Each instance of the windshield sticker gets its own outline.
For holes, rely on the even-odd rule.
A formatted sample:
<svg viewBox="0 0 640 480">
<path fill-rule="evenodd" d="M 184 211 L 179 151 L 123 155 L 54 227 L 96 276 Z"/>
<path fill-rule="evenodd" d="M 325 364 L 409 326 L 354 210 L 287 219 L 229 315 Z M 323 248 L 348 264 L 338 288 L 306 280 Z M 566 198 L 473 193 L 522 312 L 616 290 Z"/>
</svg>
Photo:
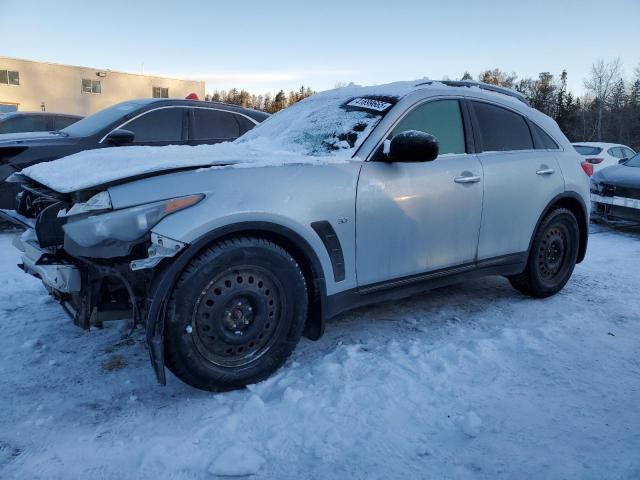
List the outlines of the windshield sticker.
<svg viewBox="0 0 640 480">
<path fill-rule="evenodd" d="M 368 98 L 356 98 L 347 103 L 347 106 L 356 107 L 379 112 L 383 112 L 390 108 L 393 104 L 379 100 Z"/>
</svg>

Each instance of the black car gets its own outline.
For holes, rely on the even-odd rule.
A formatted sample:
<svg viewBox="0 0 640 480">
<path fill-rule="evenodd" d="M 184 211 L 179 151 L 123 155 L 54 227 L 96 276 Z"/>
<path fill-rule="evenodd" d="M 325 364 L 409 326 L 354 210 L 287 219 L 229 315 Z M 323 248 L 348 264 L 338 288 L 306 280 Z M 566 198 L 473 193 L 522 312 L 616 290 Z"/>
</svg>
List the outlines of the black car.
<svg viewBox="0 0 640 480">
<path fill-rule="evenodd" d="M 640 221 L 640 154 L 636 154 L 632 158 L 620 161 L 620 164 L 605 168 L 595 173 L 591 180 L 592 219 L 618 219 L 634 221 Z"/>
<path fill-rule="evenodd" d="M 23 133 L 0 135 L 0 204 L 0 209 L 14 209 L 15 197 L 19 190 L 19 184 L 3 181 L 12 174 L 36 163 L 52 160 L 84 150 L 125 145 L 153 145 L 184 144 L 188 145 L 209 144 L 233 140 L 267 118 L 268 114 L 227 104 L 189 100 L 167 99 L 141 99 L 120 103 L 93 114 L 61 130 L 36 133 Z"/>
<path fill-rule="evenodd" d="M 84 116 L 67 114 L 46 112 L 12 112 L 8 113 L 0 113 L 0 134 L 6 134 L 28 132 L 40 132 L 57 130 L 61 130 L 83 118 Z"/>
</svg>

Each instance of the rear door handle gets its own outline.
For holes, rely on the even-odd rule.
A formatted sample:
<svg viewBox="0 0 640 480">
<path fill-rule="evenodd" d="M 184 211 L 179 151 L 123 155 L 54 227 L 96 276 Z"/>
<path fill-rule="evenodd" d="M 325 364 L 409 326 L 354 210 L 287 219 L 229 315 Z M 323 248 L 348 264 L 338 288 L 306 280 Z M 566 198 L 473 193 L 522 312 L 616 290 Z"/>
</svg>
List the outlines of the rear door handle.
<svg viewBox="0 0 640 480">
<path fill-rule="evenodd" d="M 476 183 L 480 182 L 481 178 L 480 176 L 476 176 L 470 175 L 472 176 L 463 176 L 455 177 L 454 180 L 455 183 L 464 184 L 472 183 Z"/>
<path fill-rule="evenodd" d="M 555 170 L 553 169 L 548 168 L 546 169 L 542 169 L 537 171 L 536 174 L 539 175 L 543 176 L 544 175 L 550 175 L 555 173 Z"/>
</svg>

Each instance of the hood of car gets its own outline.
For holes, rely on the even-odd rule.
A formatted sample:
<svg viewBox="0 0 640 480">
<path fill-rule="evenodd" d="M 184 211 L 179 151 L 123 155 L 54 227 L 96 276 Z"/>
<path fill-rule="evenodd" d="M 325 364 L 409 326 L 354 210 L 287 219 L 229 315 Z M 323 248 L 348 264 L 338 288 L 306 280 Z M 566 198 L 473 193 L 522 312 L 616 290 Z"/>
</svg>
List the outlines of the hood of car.
<svg viewBox="0 0 640 480">
<path fill-rule="evenodd" d="M 591 179 L 595 182 L 603 182 L 615 185 L 619 185 L 640 186 L 640 167 L 631 167 L 623 165 L 614 165 L 598 171 Z"/>
<path fill-rule="evenodd" d="M 144 146 L 104 148 L 84 151 L 55 160 L 34 165 L 24 169 L 19 173 L 60 193 L 70 193 L 102 186 L 123 183 L 145 177 L 186 169 L 218 167 L 236 167 L 241 168 L 275 166 L 294 163 L 316 164 L 323 163 L 341 163 L 346 160 L 336 158 L 328 159 L 319 157 L 305 156 L 299 153 L 274 149 L 264 142 L 242 143 L 233 142 L 210 145 L 186 146 L 173 145 L 161 147 Z"/>
</svg>

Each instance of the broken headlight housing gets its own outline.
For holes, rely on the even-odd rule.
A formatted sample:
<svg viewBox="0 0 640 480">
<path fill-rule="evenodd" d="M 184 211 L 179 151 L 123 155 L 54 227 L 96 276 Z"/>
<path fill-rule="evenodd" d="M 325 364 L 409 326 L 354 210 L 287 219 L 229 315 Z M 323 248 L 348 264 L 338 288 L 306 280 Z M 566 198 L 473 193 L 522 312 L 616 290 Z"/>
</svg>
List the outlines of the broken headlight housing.
<svg viewBox="0 0 640 480">
<path fill-rule="evenodd" d="M 168 215 L 196 204 L 204 198 L 204 194 L 196 194 L 132 207 L 89 216 L 77 219 L 70 219 L 63 227 L 65 234 L 81 247 L 93 247 L 107 240 L 113 240 L 127 242 L 133 241 L 143 236 L 161 220 Z"/>
</svg>

